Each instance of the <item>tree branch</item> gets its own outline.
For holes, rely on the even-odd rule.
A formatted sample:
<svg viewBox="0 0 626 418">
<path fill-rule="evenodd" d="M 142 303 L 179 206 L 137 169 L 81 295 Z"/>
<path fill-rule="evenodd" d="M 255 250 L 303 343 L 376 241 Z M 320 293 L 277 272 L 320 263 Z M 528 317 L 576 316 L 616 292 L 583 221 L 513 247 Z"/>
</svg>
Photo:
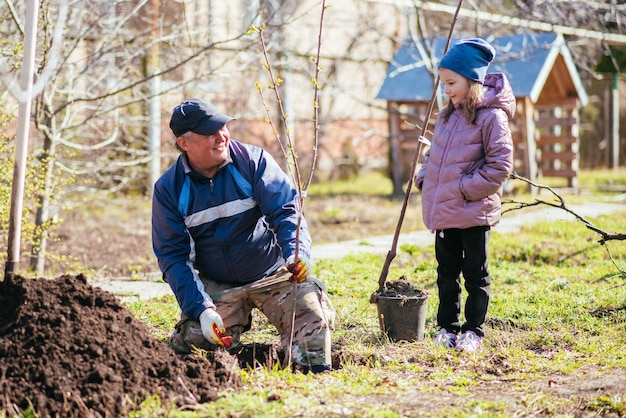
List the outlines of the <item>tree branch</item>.
<svg viewBox="0 0 626 418">
<path fill-rule="evenodd" d="M 606 243 L 610 241 L 621 241 L 626 240 L 626 234 L 622 233 L 611 233 L 604 230 L 595 225 L 587 219 L 573 210 L 567 207 L 565 200 L 553 189 L 549 186 L 536 183 L 513 172 L 510 176 L 511 179 L 520 180 L 536 188 L 549 191 L 557 201 L 553 202 L 535 198 L 533 202 L 524 202 L 512 200 L 503 200 L 503 204 L 513 204 L 513 207 L 503 210 L 502 214 L 529 207 L 533 207 L 541 205 L 545 205 L 560 209 L 574 216 L 576 220 L 580 222 L 588 229 L 596 233 L 601 237 L 597 242 L 604 247 L 610 260 L 622 276 L 626 277 L 626 271 L 618 265 Z"/>
<path fill-rule="evenodd" d="M 557 201 L 553 202 L 535 198 L 533 202 L 524 202 L 512 200 L 503 200 L 503 204 L 511 204 L 516 205 L 502 211 L 503 214 L 520 209 L 542 205 L 550 206 L 556 208 L 561 209 L 575 217 L 580 222 L 588 229 L 597 233 L 602 237 L 598 242 L 603 245 L 608 241 L 615 240 L 626 240 L 626 234 L 622 233 L 610 233 L 596 226 L 587 219 L 573 210 L 567 207 L 565 200 L 553 189 L 549 186 L 536 183 L 513 172 L 509 178 L 523 181 L 536 188 L 549 191 Z"/>
</svg>

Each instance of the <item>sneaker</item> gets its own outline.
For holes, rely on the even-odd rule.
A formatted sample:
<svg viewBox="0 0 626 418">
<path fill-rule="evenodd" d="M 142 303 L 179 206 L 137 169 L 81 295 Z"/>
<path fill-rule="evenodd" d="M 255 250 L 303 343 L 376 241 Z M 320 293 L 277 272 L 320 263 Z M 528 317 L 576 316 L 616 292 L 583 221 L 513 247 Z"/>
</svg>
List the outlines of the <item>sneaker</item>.
<svg viewBox="0 0 626 418">
<path fill-rule="evenodd" d="M 443 346 L 447 348 L 455 348 L 457 341 L 457 336 L 455 333 L 449 332 L 444 328 L 441 328 L 436 336 L 434 340 L 435 344 Z"/>
<path fill-rule="evenodd" d="M 477 351 L 482 344 L 482 338 L 472 331 L 465 331 L 458 340 L 455 349 L 460 352 L 466 352 L 471 353 Z"/>
</svg>

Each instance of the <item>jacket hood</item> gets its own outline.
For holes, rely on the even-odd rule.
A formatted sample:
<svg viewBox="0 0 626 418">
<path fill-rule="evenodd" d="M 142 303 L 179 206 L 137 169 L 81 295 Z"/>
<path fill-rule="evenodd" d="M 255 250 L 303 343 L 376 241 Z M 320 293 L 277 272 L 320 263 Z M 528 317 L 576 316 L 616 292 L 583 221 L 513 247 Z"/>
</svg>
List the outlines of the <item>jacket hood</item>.
<svg viewBox="0 0 626 418">
<path fill-rule="evenodd" d="M 482 103 L 477 107 L 482 108 L 499 108 L 505 111 L 510 119 L 514 118 L 516 107 L 516 100 L 511 87 L 505 74 L 503 73 L 491 73 L 486 75 L 485 80 L 483 84 L 485 93 Z"/>
</svg>

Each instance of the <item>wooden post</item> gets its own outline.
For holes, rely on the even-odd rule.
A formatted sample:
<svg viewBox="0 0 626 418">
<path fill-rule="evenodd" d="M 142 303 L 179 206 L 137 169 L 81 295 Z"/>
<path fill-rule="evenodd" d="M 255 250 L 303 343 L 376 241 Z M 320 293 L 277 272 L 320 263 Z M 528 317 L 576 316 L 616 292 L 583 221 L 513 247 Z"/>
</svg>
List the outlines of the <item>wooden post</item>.
<svg viewBox="0 0 626 418">
<path fill-rule="evenodd" d="M 398 196 L 403 194 L 402 186 L 404 185 L 405 179 L 403 176 L 404 166 L 401 151 L 400 113 L 398 102 L 388 102 L 388 118 L 390 137 L 390 146 L 389 150 L 390 154 L 390 171 L 393 187 L 393 195 Z"/>
<path fill-rule="evenodd" d="M 611 159 L 610 166 L 616 171 L 619 167 L 620 142 L 619 137 L 619 120 L 620 112 L 619 103 L 618 72 L 613 73 L 612 94 L 612 113 L 611 146 Z"/>
<path fill-rule="evenodd" d="M 524 110 L 524 139 L 526 143 L 526 150 L 525 161 L 527 172 L 527 176 L 530 181 L 536 182 L 538 174 L 537 159 L 537 152 L 535 132 L 536 130 L 534 115 L 534 106 L 529 97 L 525 97 L 523 106 Z M 531 187 L 530 191 L 532 195 L 536 194 L 537 192 L 536 188 Z"/>
</svg>

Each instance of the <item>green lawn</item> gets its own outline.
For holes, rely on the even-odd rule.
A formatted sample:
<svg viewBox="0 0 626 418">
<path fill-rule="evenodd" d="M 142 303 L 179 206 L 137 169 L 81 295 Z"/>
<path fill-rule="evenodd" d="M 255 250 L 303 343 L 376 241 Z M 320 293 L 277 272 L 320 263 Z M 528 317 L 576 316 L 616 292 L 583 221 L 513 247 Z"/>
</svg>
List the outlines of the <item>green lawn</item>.
<svg viewBox="0 0 626 418">
<path fill-rule="evenodd" d="M 401 247 L 389 271 L 388 281 L 405 275 L 416 288 L 429 292 L 425 340 L 415 342 L 390 342 L 380 333 L 375 304 L 369 302 L 370 294 L 376 290 L 385 256 L 367 254 L 336 260 L 319 260 L 314 267 L 314 273 L 326 283 L 338 314 L 338 324 L 333 333 L 333 353 L 338 366 L 332 373 L 324 375 L 293 374 L 284 370 L 261 368 L 240 371 L 245 384 L 241 392 L 226 391 L 217 402 L 200 406 L 196 411 L 180 411 L 149 401 L 140 416 L 162 415 L 196 417 L 293 417 L 334 417 L 469 416 L 494 417 L 525 416 L 626 416 L 626 242 L 613 240 L 604 245 L 598 243 L 599 236 L 577 221 L 540 222 L 514 235 L 503 235 L 494 230 L 490 244 L 490 264 L 493 280 L 487 335 L 481 351 L 472 355 L 460 355 L 432 344 L 437 304 L 435 280 L 436 265 L 431 248 Z M 177 307 L 173 295 L 146 303 L 133 303 L 129 306 L 138 317 L 151 326 L 160 338 L 166 338 L 176 321 Z M 613 172 L 581 174 L 581 182 L 589 192 L 581 199 L 589 201 L 614 201 L 617 194 L 598 194 L 592 187 L 599 184 L 626 184 L 626 175 Z M 590 219 L 593 224 L 609 232 L 626 232 L 626 206 L 623 212 Z M 277 343 L 277 333 L 260 322 L 246 335 L 247 341 Z"/>
</svg>

